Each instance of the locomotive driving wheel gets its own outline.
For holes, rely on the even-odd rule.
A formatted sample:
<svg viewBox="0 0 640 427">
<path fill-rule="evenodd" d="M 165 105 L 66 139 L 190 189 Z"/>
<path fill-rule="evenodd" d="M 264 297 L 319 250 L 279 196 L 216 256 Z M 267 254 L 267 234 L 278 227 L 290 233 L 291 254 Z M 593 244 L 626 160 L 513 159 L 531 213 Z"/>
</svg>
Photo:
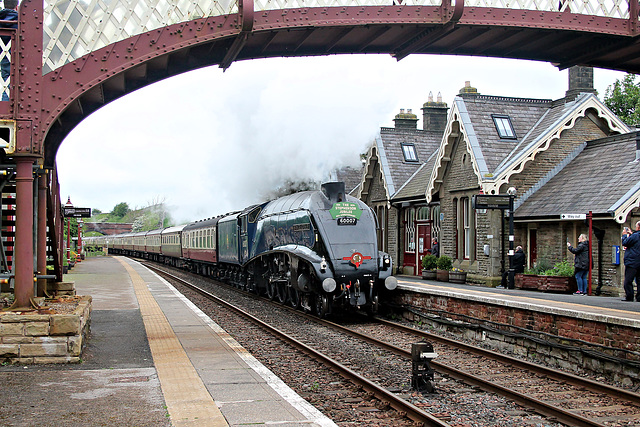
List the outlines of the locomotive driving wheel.
<svg viewBox="0 0 640 427">
<path fill-rule="evenodd" d="M 277 281 L 277 297 L 279 302 L 283 304 L 287 302 L 288 291 L 287 290 L 286 282 L 281 281 Z"/>
<path fill-rule="evenodd" d="M 292 286 L 290 286 L 286 289 L 288 289 L 288 300 L 290 304 L 293 308 L 298 309 L 300 306 L 300 295 L 297 289 L 296 289 Z"/>
<path fill-rule="evenodd" d="M 320 318 L 324 318 L 329 312 L 329 299 L 327 295 L 316 295 L 315 302 L 315 307 L 316 315 Z"/>
<path fill-rule="evenodd" d="M 266 291 L 267 296 L 270 300 L 274 300 L 276 296 L 277 291 L 276 290 L 276 285 L 273 281 L 269 281 L 267 282 Z"/>
</svg>

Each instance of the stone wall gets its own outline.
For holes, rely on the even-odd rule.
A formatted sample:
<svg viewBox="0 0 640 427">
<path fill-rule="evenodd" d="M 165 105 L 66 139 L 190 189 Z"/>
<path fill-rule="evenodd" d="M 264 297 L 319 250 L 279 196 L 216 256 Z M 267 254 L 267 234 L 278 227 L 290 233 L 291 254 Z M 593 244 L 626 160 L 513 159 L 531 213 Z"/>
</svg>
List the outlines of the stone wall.
<svg viewBox="0 0 640 427">
<path fill-rule="evenodd" d="M 92 301 L 90 295 L 59 300 L 60 302 L 47 302 L 51 308 L 38 310 L 18 312 L 0 312 L 0 361 L 4 363 L 37 364 L 58 363 L 77 363 L 81 361 L 82 350 L 89 330 Z M 64 306 L 72 309 L 55 309 Z"/>
</svg>

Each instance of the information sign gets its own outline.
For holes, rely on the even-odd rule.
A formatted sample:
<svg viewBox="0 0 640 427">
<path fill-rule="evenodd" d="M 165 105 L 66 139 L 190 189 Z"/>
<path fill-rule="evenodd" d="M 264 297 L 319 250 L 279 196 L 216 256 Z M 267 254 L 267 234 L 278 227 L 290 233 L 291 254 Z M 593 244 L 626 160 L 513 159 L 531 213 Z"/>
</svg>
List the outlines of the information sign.
<svg viewBox="0 0 640 427">
<path fill-rule="evenodd" d="M 474 195 L 472 200 L 474 209 L 509 209 L 510 205 L 510 195 L 487 195 L 481 194 L 479 195 Z"/>
<path fill-rule="evenodd" d="M 586 218 L 586 214 L 561 214 L 560 217 L 561 220 L 585 220 Z"/>
<path fill-rule="evenodd" d="M 83 218 L 87 218 L 91 217 L 91 208 L 66 207 L 64 207 L 64 217 Z"/>
</svg>

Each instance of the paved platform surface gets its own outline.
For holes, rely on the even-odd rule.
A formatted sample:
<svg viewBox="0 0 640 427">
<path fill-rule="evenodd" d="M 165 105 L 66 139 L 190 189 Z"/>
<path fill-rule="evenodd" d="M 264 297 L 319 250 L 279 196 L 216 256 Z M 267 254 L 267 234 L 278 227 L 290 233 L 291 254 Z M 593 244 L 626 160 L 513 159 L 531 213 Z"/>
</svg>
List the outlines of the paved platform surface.
<svg viewBox="0 0 640 427">
<path fill-rule="evenodd" d="M 464 284 L 456 284 L 422 279 L 418 277 L 408 276 L 397 276 L 399 281 L 398 288 L 407 291 L 431 294 L 528 309 L 534 311 L 559 314 L 577 318 L 595 320 L 640 328 L 640 302 L 623 302 L 621 297 L 613 297 L 589 295 L 578 295 L 515 289 L 500 289 Z"/>
<path fill-rule="evenodd" d="M 83 363 L 74 365 L 0 366 L 0 425 L 7 426 L 221 426 L 232 425 L 331 426 L 336 425 L 305 401 L 248 353 L 216 324 L 177 292 L 171 285 L 134 261 L 118 257 L 87 258 L 64 277 L 75 282 L 78 295 L 93 296 L 91 335 L 83 355 Z"/>
</svg>

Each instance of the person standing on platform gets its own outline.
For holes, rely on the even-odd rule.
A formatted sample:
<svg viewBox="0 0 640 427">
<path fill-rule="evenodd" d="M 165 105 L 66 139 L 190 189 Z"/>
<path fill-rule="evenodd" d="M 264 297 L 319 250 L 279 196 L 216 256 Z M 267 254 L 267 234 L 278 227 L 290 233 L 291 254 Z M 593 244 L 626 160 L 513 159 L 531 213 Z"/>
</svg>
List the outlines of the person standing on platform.
<svg viewBox="0 0 640 427">
<path fill-rule="evenodd" d="M 0 21 L 11 21 L 13 22 L 0 23 L 0 28 L 17 28 L 18 14 L 17 10 L 18 4 L 18 0 L 4 0 L 3 4 L 4 8 L 0 10 Z M 3 82 L 3 89 L 9 87 L 10 68 L 11 64 L 10 57 L 10 48 L 4 52 L 4 55 L 0 61 L 0 72 Z M 11 38 L 10 36 L 2 36 L 1 38 L 4 45 L 5 46 L 9 45 Z M 4 101 L 9 101 L 9 98 L 5 90 L 3 90 L 1 100 Z"/>
<path fill-rule="evenodd" d="M 431 249 L 428 250 L 431 254 L 437 257 L 439 257 L 439 246 L 437 238 L 433 238 L 432 241 L 432 245 Z"/>
<path fill-rule="evenodd" d="M 511 260 L 514 271 L 514 275 L 518 273 L 524 273 L 526 258 L 522 246 L 518 245 Z M 508 279 L 509 269 L 508 269 L 503 272 L 502 278 L 501 285 L 496 288 L 500 289 L 508 289 L 507 283 Z"/>
<path fill-rule="evenodd" d="M 588 295 L 588 284 L 587 277 L 589 269 L 589 245 L 587 237 L 585 234 L 580 234 L 578 239 L 579 241 L 577 247 L 573 247 L 568 240 L 567 243 L 568 250 L 575 255 L 574 260 L 575 275 L 578 289 L 575 295 Z"/>
<path fill-rule="evenodd" d="M 628 227 L 624 227 L 622 238 L 622 245 L 625 249 L 624 256 L 625 273 L 624 280 L 625 299 L 622 301 L 633 301 L 634 297 L 634 293 L 633 280 L 635 279 L 637 288 L 636 301 L 640 301 L 640 220 L 635 225 L 635 231 L 632 232 Z"/>
</svg>

